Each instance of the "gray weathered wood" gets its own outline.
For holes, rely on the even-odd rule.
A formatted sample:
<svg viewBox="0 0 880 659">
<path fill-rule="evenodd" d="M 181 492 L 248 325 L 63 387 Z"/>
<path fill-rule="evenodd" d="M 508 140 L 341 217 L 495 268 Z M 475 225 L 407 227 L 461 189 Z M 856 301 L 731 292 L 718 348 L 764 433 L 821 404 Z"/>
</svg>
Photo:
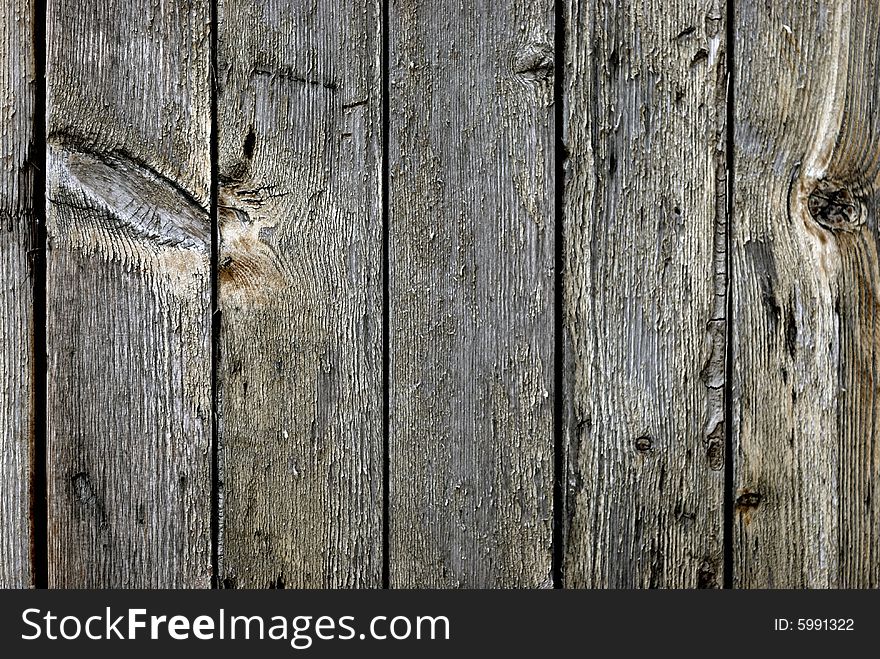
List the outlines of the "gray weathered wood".
<svg viewBox="0 0 880 659">
<path fill-rule="evenodd" d="M 737 1 L 735 212 L 733 222 L 734 369 L 733 410 L 735 447 L 734 585 L 738 587 L 880 587 L 880 454 L 877 444 L 880 404 L 877 393 L 880 274 L 878 259 L 878 191 L 880 187 L 880 62 L 877 57 L 880 31 L 880 6 L 872 0 L 803 0 L 781 3 Z"/>
<path fill-rule="evenodd" d="M 221 578 L 225 587 L 381 587 L 382 563 L 382 282 L 380 9 L 378 2 L 223 0 L 220 5 L 219 30 L 220 272 L 221 343 L 219 376 L 223 503 Z"/>
<path fill-rule="evenodd" d="M 210 170 L 210 16 L 208 0 L 114 3 L 91 0 L 49 0 L 47 37 L 48 221 L 47 294 L 48 390 L 49 586 L 59 587 L 201 587 L 210 585 L 211 413 L 210 225 L 208 213 Z"/>
<path fill-rule="evenodd" d="M 31 3 L 24 0 L 6 1 L 0 11 L 0 153 L 3 163 L 0 175 L 0 267 L 4 275 L 0 293 L 0 588 L 21 588 L 32 584 L 29 529 L 32 420 L 32 298 L 27 255 L 34 222 L 32 211 L 34 171 L 30 160 L 35 137 L 33 133 L 35 64 L 32 33 L 34 26 Z"/>
<path fill-rule="evenodd" d="M 726 239 L 725 200 L 725 36 L 722 1 L 688 0 L 648 3 L 569 0 L 563 7 L 566 28 L 565 139 L 568 152 L 564 200 L 565 448 L 566 452 L 564 584 L 569 587 L 721 587 L 723 571 L 722 544 L 723 529 Z"/>
<path fill-rule="evenodd" d="M 550 585 L 553 458 L 552 424 L 554 215 L 553 22 L 552 3 L 521 0 L 417 3 L 403 0 L 390 3 L 389 250 L 390 442 L 390 580 L 393 587 L 534 587 Z"/>
</svg>

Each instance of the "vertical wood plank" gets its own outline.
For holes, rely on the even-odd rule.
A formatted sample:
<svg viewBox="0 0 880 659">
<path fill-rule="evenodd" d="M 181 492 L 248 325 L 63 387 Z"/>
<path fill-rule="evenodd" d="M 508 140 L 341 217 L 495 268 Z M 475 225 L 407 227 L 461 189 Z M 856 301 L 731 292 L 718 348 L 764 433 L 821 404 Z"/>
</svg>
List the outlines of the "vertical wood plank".
<svg viewBox="0 0 880 659">
<path fill-rule="evenodd" d="M 0 7 L 0 155 L 4 164 L 0 174 L 0 264 L 3 272 L 3 282 L 0 291 L 0 588 L 23 588 L 32 584 L 29 531 L 32 421 L 32 295 L 27 253 L 35 220 L 33 216 L 33 170 L 35 65 L 33 39 L 34 24 L 32 3 L 25 0 L 13 0 Z"/>
<path fill-rule="evenodd" d="M 49 0 L 47 41 L 48 219 L 47 292 L 48 392 L 49 585 L 55 587 L 202 587 L 210 585 L 211 415 L 210 222 L 207 210 L 210 182 L 210 14 L 207 0 L 105 3 L 98 0 Z"/>
<path fill-rule="evenodd" d="M 725 8 L 720 0 L 676 0 L 672 2 L 607 2 L 570 0 L 565 3 L 565 140 L 568 153 L 564 198 L 564 253 L 565 435 L 566 439 L 564 584 L 568 587 L 721 587 L 723 574 L 722 539 L 723 530 L 726 238 L 725 199 Z"/>
<path fill-rule="evenodd" d="M 877 41 L 880 34 L 880 6 L 870 0 L 831 0 L 772 3 L 738 0 L 736 27 L 736 178 L 733 247 L 734 386 L 733 404 L 735 460 L 734 585 L 740 587 L 880 587 L 880 515 L 877 500 L 880 477 L 877 388 L 880 276 L 878 261 L 878 222 L 880 179 L 880 77 Z"/>
<path fill-rule="evenodd" d="M 221 338 L 219 379 L 223 485 L 222 582 L 226 587 L 379 587 L 382 573 L 382 283 L 380 7 L 376 0 L 345 2 L 317 0 L 221 0 L 219 29 L 220 273 Z"/>
<path fill-rule="evenodd" d="M 389 4 L 390 77 L 389 340 L 390 357 L 389 516 L 390 582 L 395 587 L 537 587 L 551 584 L 552 489 L 554 460 L 552 431 L 554 214 L 553 3 L 518 0 L 420 3 L 398 0 Z"/>
</svg>

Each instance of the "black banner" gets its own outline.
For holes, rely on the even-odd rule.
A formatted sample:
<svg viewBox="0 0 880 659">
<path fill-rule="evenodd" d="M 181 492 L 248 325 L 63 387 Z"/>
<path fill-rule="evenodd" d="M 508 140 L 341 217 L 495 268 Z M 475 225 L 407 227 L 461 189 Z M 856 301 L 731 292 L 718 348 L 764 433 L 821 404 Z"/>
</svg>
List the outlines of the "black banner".
<svg viewBox="0 0 880 659">
<path fill-rule="evenodd" d="M 87 652 L 90 657 L 148 656 L 189 657 L 194 652 L 251 652 L 260 657 L 330 657 L 379 652 L 388 657 L 448 657 L 452 653 L 509 652 L 516 656 L 545 656 L 549 652 L 577 652 L 577 656 L 670 650 L 685 656 L 734 652 L 796 651 L 829 652 L 876 648 L 880 639 L 880 594 L 872 591 L 245 591 L 0 591 L 0 643 L 6 656 L 23 656 L 27 653 Z"/>
</svg>

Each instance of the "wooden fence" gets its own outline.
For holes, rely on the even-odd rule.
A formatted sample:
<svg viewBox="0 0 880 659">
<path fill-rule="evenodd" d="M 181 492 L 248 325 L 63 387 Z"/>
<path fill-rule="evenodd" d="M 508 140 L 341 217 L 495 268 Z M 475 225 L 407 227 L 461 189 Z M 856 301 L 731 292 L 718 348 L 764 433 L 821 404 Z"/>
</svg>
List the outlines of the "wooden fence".
<svg viewBox="0 0 880 659">
<path fill-rule="evenodd" d="M 431 0 L 7 0 L 0 11 L 0 205 L 3 282 L 0 300 L 0 585 L 7 587 L 877 587 L 880 583 L 880 299 L 877 216 L 880 186 L 880 6 L 873 0 Z"/>
</svg>

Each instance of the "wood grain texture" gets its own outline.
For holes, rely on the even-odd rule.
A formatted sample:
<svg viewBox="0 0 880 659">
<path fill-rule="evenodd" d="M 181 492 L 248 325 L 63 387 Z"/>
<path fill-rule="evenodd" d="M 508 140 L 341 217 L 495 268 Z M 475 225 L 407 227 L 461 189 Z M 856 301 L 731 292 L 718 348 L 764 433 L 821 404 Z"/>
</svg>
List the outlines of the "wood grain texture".
<svg viewBox="0 0 880 659">
<path fill-rule="evenodd" d="M 96 0 L 49 0 L 47 33 L 48 225 L 47 288 L 48 395 L 49 583 L 51 587 L 204 587 L 210 585 L 211 415 L 210 223 L 208 213 L 210 170 L 210 14 L 207 0 L 111 3 Z"/>
<path fill-rule="evenodd" d="M 877 496 L 880 479 L 877 389 L 880 275 L 877 244 L 880 178 L 880 138 L 877 109 L 880 104 L 880 6 L 870 0 L 833 0 L 768 3 L 743 0 L 737 2 L 736 39 L 736 180 L 733 244 L 734 360 L 733 405 L 735 460 L 734 587 L 880 587 L 880 512 Z"/>
<path fill-rule="evenodd" d="M 722 542 L 723 529 L 726 239 L 725 198 L 725 37 L 723 4 L 709 0 L 610 3 L 572 0 L 563 5 L 565 25 L 565 138 L 568 154 L 564 197 L 565 493 L 565 533 L 564 585 L 571 588 L 720 587 L 723 573 Z"/>
<path fill-rule="evenodd" d="M 0 172 L 0 265 L 4 277 L 0 290 L 0 588 L 21 588 L 32 585 L 30 554 L 30 500 L 32 417 L 32 283 L 29 270 L 28 251 L 35 220 L 33 216 L 33 171 L 35 63 L 33 40 L 34 21 L 31 3 L 24 0 L 15 0 L 0 7 L 0 156 L 4 164 Z"/>
<path fill-rule="evenodd" d="M 390 582 L 393 587 L 531 587 L 550 586 L 553 461 L 552 431 L 554 214 L 553 17 L 551 2 L 436 2 L 428 4 L 400 0 L 389 5 L 390 78 L 389 183 L 390 502 L 389 507 Z"/>
<path fill-rule="evenodd" d="M 225 587 L 380 587 L 382 570 L 382 281 L 380 9 L 377 1 L 222 0 L 220 7 L 219 40 L 220 259 L 219 286 L 221 333 L 219 380 L 223 487 L 222 582 Z"/>
</svg>

